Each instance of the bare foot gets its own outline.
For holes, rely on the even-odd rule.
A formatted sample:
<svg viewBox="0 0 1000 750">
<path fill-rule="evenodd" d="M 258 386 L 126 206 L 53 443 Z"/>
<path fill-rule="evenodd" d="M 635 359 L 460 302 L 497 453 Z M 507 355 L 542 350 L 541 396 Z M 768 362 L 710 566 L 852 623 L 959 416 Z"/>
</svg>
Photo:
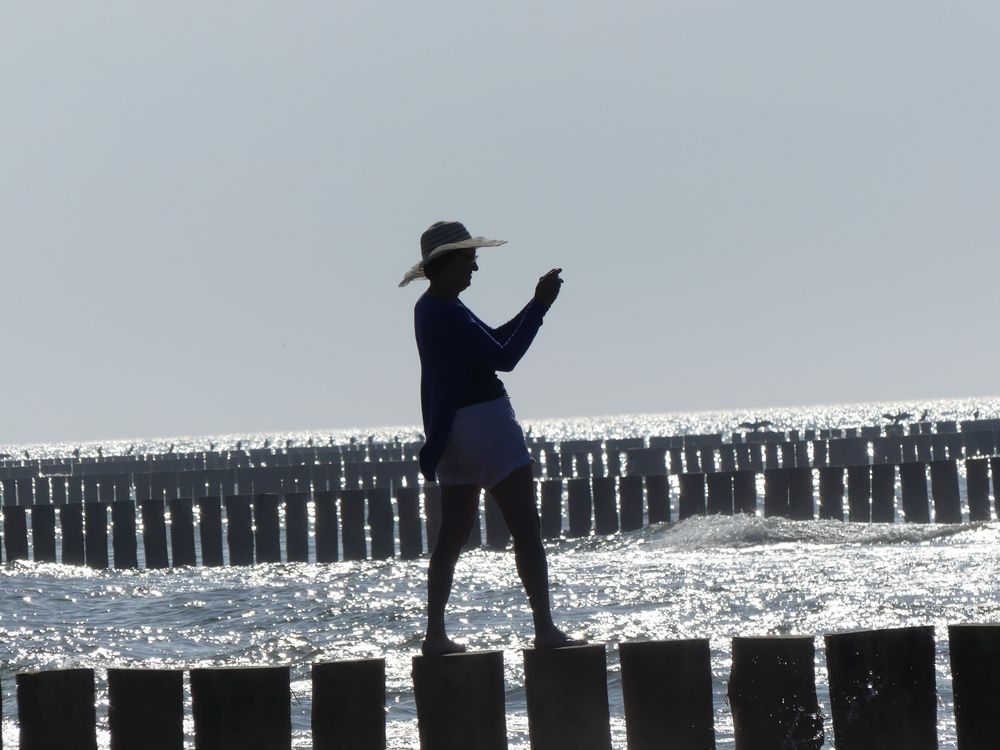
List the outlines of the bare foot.
<svg viewBox="0 0 1000 750">
<path fill-rule="evenodd" d="M 570 637 L 554 626 L 551 630 L 536 636 L 534 643 L 536 649 L 545 649 L 587 645 L 586 639 L 575 639 Z"/>
<path fill-rule="evenodd" d="M 426 656 L 465 653 L 468 648 L 463 644 L 453 641 L 443 634 L 438 636 L 427 636 L 423 642 L 421 648 L 422 654 Z"/>
</svg>

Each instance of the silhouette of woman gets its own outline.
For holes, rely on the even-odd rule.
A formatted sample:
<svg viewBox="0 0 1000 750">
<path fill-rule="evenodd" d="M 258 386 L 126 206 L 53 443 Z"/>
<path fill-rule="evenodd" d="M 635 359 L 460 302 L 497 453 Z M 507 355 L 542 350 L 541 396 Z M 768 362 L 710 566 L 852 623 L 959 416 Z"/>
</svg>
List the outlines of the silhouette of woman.
<svg viewBox="0 0 1000 750">
<path fill-rule="evenodd" d="M 536 648 L 550 648 L 585 643 L 568 637 L 553 622 L 550 605 L 547 562 L 541 538 L 529 452 L 504 387 L 495 372 L 510 372 L 529 348 L 547 311 L 559 295 L 561 269 L 553 269 L 539 279 L 532 300 L 510 321 L 495 329 L 486 325 L 458 300 L 478 270 L 476 249 L 505 243 L 472 236 L 460 222 L 435 222 L 421 237 L 421 260 L 405 275 L 400 287 L 417 278 L 426 278 L 431 284 L 415 305 L 415 331 L 421 366 L 421 404 L 426 441 L 418 456 L 423 477 L 441 484 L 441 527 L 428 567 L 427 630 L 421 649 L 425 655 L 464 652 L 465 646 L 447 637 L 444 614 L 450 592 L 456 563 L 477 515 L 481 487 L 489 491 L 499 506 L 512 535 L 518 573 L 526 591 L 533 615 Z"/>
</svg>

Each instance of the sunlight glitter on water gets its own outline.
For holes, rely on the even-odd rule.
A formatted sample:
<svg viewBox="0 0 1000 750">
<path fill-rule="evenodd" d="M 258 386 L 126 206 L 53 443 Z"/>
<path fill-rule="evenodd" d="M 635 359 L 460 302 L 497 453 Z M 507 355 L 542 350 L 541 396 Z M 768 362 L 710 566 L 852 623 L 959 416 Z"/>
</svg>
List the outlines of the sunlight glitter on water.
<svg viewBox="0 0 1000 750">
<path fill-rule="evenodd" d="M 576 439 L 600 439 L 742 431 L 740 423 L 758 421 L 770 423 L 769 430 L 845 428 L 886 424 L 885 414 L 910 414 L 909 421 L 916 421 L 921 417 L 931 421 L 1000 418 L 1000 397 L 777 407 L 720 411 L 688 412 L 532 419 L 519 415 L 528 435 L 556 441 Z M 408 442 L 422 440 L 422 430 L 417 424 L 373 427 L 329 428 L 259 433 L 238 433 L 207 436 L 172 436 L 157 438 L 127 438 L 79 443 L 15 444 L 0 445 L 0 452 L 19 458 L 26 452 L 32 458 L 66 457 L 78 449 L 81 456 L 147 454 L 158 454 L 231 449 L 238 445 L 245 449 L 266 447 L 344 445 L 372 440 L 386 442 L 394 440 Z"/>
<path fill-rule="evenodd" d="M 625 748 L 617 644 L 623 641 L 676 638 L 710 638 L 719 748 L 732 748 L 732 726 L 726 698 L 731 638 L 738 635 L 814 635 L 851 629 L 924 625 L 936 626 L 941 747 L 954 743 L 946 626 L 954 622 L 1000 622 L 1000 523 L 961 526 L 845 524 L 825 521 L 795 522 L 757 517 L 706 517 L 608 537 L 561 541 L 548 544 L 556 618 L 568 630 L 608 644 L 609 688 L 615 748 Z M 96 668 L 100 688 L 108 667 L 145 666 L 181 667 L 286 664 L 292 667 L 295 747 L 309 747 L 309 664 L 322 661 L 385 656 L 387 663 L 387 711 L 390 748 L 416 747 L 415 711 L 409 661 L 418 650 L 423 628 L 426 560 L 398 561 L 315 565 L 294 564 L 150 571 L 101 571 L 50 564 L 14 563 L 0 567 L 0 686 L 3 692 L 4 748 L 16 748 L 14 674 L 21 671 L 82 666 Z M 778 430 L 881 424 L 881 414 L 903 410 L 937 420 L 1000 416 L 1000 399 L 917 402 L 727 412 L 528 421 L 532 434 L 558 440 L 729 431 L 748 420 L 770 420 Z M 520 649 L 531 644 L 531 620 L 510 553 L 478 550 L 461 559 L 448 618 L 454 635 L 476 649 L 504 651 L 511 748 L 528 747 Z M 246 447 L 295 443 L 419 437 L 414 427 L 103 442 L 105 456 L 124 451 L 134 442 L 136 451 L 194 450 L 243 442 Z M 67 456 L 76 445 L 0 447 L 1 452 Z M 823 711 L 829 716 L 822 639 L 817 639 L 817 679 Z M 105 693 L 101 692 L 102 747 L 108 747 Z M 81 447 L 82 455 L 95 455 L 97 443 Z"/>
<path fill-rule="evenodd" d="M 819 634 L 850 629 L 924 624 L 937 626 L 943 741 L 954 733 L 948 681 L 946 624 L 996 621 L 1000 614 L 998 524 L 961 527 L 855 525 L 754 518 L 708 517 L 607 538 L 557 542 L 549 546 L 554 607 L 562 626 L 607 644 L 616 747 L 625 747 L 616 644 L 622 641 L 702 637 L 710 638 L 720 747 L 731 747 L 731 723 L 725 697 L 731 638 L 738 635 Z M 425 560 L 165 571 L 97 572 L 64 567 L 17 564 L 4 567 L 0 637 L 5 645 L 3 680 L 7 721 L 4 747 L 16 747 L 11 719 L 14 672 L 56 667 L 171 666 L 290 664 L 295 685 L 294 722 L 298 747 L 308 747 L 309 665 L 318 661 L 386 656 L 390 747 L 414 747 L 416 733 L 409 665 L 422 637 Z M 531 642 L 531 620 L 509 553 L 480 550 L 462 556 L 449 614 L 453 634 L 476 649 L 505 651 L 511 747 L 525 747 L 523 676 L 519 650 Z M 822 640 L 817 667 L 822 675 Z"/>
</svg>

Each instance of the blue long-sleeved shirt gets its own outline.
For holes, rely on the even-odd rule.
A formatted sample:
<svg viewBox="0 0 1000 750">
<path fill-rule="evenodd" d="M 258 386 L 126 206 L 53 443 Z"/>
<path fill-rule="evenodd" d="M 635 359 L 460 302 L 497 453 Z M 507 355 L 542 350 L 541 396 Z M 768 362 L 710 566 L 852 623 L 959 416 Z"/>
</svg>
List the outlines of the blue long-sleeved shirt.
<svg viewBox="0 0 1000 750">
<path fill-rule="evenodd" d="M 426 442 L 419 454 L 421 472 L 428 481 L 434 481 L 437 467 L 445 447 L 455 413 L 466 398 L 470 384 L 485 371 L 490 373 L 511 371 L 527 351 L 541 325 L 548 307 L 532 300 L 512 319 L 498 328 L 490 328 L 459 301 L 452 302 L 424 293 L 416 303 L 414 312 L 416 340 L 421 362 L 421 405 Z"/>
</svg>

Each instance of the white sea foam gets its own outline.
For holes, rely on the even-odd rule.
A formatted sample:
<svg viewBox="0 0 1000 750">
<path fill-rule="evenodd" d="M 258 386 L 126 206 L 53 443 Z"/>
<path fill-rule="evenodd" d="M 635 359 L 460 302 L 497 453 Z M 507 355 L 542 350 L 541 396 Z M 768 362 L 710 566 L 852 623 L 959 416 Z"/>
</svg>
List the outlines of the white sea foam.
<svg viewBox="0 0 1000 750">
<path fill-rule="evenodd" d="M 672 525 L 661 525 L 650 529 L 650 543 L 677 549 L 736 548 L 792 543 L 815 545 L 857 545 L 945 543 L 953 539 L 959 543 L 969 538 L 1000 540 L 1000 524 L 951 525 L 941 524 L 877 524 L 851 523 L 828 520 L 796 521 L 780 518 L 741 515 L 731 516 L 712 515 L 692 517 Z"/>
</svg>

